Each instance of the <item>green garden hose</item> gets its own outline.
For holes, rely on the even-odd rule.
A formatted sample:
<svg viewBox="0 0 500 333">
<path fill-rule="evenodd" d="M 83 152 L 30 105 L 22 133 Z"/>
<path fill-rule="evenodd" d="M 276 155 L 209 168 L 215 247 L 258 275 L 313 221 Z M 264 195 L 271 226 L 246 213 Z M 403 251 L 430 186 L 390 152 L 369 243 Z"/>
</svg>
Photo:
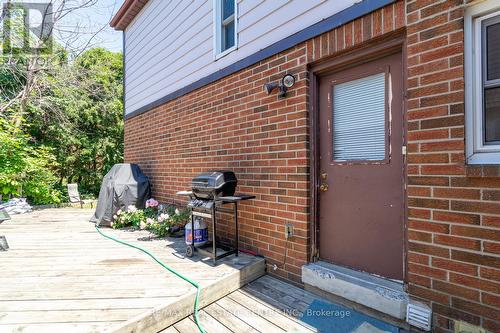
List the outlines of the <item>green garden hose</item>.
<svg viewBox="0 0 500 333">
<path fill-rule="evenodd" d="M 165 264 L 154 256 L 153 254 L 146 250 L 140 247 L 131 244 L 121 240 L 117 239 L 102 232 L 97 225 L 95 225 L 96 230 L 104 237 L 112 240 L 119 243 L 136 249 L 141 251 L 149 256 L 160 265 L 170 272 L 197 288 L 197 290 L 194 305 L 194 320 L 197 327 L 200 333 L 206 333 L 199 322 L 198 313 L 199 298 L 201 286 L 197 282 L 193 281 L 179 273 Z"/>
</svg>

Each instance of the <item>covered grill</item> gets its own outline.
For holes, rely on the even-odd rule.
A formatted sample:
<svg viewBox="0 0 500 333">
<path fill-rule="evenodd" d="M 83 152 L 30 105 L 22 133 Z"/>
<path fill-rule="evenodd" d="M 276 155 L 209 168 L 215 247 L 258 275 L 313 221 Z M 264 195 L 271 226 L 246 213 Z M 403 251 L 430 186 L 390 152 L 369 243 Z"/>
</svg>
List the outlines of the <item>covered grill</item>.
<svg viewBox="0 0 500 333">
<path fill-rule="evenodd" d="M 235 195 L 237 184 L 237 179 L 233 171 L 212 171 L 199 174 L 191 180 L 192 190 L 178 192 L 179 195 L 189 195 L 188 207 L 192 208 L 191 225 L 191 242 L 186 251 L 186 256 L 191 257 L 195 251 L 199 251 L 212 258 L 215 264 L 216 260 L 232 254 L 238 255 L 238 202 L 242 200 L 247 200 L 255 198 L 255 196 L 247 195 Z M 217 255 L 216 228 L 216 212 L 224 212 L 232 215 L 235 228 L 235 232 L 234 247 L 225 247 L 223 252 Z M 211 220 L 212 232 L 212 242 L 203 247 L 199 247 L 195 248 L 195 238 L 194 217 L 197 216 Z M 227 205 L 232 205 L 232 208 L 222 207 Z"/>
<path fill-rule="evenodd" d="M 95 212 L 90 221 L 95 223 L 100 226 L 109 226 L 113 220 L 113 215 L 120 209 L 126 209 L 129 205 L 133 205 L 139 208 L 143 208 L 146 201 L 151 195 L 151 188 L 149 180 L 147 176 L 143 174 L 139 166 L 135 164 L 115 164 L 103 179 Z"/>
</svg>

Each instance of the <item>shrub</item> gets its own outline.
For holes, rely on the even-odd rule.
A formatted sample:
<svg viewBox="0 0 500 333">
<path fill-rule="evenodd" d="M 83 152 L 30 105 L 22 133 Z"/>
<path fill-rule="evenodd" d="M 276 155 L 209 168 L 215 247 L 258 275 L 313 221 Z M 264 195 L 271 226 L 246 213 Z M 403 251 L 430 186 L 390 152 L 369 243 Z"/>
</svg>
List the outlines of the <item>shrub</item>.
<svg viewBox="0 0 500 333">
<path fill-rule="evenodd" d="M 111 225 L 115 229 L 127 227 L 132 227 L 138 229 L 145 229 L 158 236 L 163 237 L 169 235 L 170 231 L 173 226 L 181 226 L 186 223 L 190 216 L 190 210 L 188 209 L 180 210 L 173 206 L 164 207 L 159 205 L 157 201 L 153 199 L 151 199 L 146 202 L 146 208 L 142 210 L 132 205 L 125 210 L 118 210 L 114 216 L 114 220 Z"/>
<path fill-rule="evenodd" d="M 119 210 L 116 213 L 113 217 L 114 219 L 110 226 L 116 229 L 127 227 L 132 227 L 139 228 L 141 227 L 141 223 L 145 223 L 146 218 L 143 210 L 138 209 L 134 206 L 130 204 L 125 211 Z"/>
<path fill-rule="evenodd" d="M 57 165 L 55 158 L 51 149 L 42 145 L 40 146 L 34 146 L 30 144 L 30 138 L 19 129 L 14 127 L 4 119 L 0 117 L 0 193 L 4 196 L 25 196 L 31 204 L 44 204 L 59 203 L 61 198 L 61 193 L 57 188 L 58 179 L 53 170 Z"/>
</svg>

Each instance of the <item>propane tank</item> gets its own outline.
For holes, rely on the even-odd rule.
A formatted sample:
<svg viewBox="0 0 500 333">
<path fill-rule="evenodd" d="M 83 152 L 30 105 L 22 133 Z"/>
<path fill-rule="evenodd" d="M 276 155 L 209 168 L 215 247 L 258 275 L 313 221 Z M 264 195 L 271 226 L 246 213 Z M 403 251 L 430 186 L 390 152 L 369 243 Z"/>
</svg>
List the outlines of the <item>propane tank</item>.
<svg viewBox="0 0 500 333">
<path fill-rule="evenodd" d="M 208 231 L 207 224 L 205 223 L 203 218 L 198 216 L 193 216 L 194 224 L 194 229 L 195 239 L 194 243 L 195 247 L 199 247 L 205 245 L 208 240 Z M 188 245 L 192 245 L 192 223 L 190 222 L 185 225 L 185 243 Z"/>
</svg>

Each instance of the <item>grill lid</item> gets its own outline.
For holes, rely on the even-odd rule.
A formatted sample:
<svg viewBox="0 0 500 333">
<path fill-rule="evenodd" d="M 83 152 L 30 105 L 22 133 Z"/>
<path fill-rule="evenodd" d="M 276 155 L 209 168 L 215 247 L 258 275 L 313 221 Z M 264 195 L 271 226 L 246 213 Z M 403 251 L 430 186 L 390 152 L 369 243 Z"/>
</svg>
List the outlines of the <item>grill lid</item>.
<svg viewBox="0 0 500 333">
<path fill-rule="evenodd" d="M 201 173 L 192 179 L 192 187 L 193 193 L 198 197 L 207 198 L 211 198 L 215 195 L 228 196 L 234 195 L 235 189 L 236 189 L 237 181 L 235 174 L 231 171 L 213 171 L 209 172 Z"/>
</svg>

